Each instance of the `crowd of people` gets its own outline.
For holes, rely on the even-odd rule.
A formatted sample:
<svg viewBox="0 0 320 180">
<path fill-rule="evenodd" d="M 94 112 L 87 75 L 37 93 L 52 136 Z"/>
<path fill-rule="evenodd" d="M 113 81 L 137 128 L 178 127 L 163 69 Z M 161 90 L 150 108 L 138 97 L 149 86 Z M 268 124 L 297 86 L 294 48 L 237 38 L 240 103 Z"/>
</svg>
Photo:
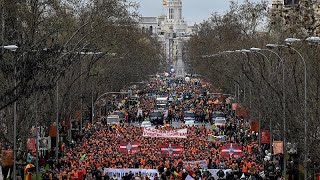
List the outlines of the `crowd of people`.
<svg viewBox="0 0 320 180">
<path fill-rule="evenodd" d="M 225 99 L 208 95 L 203 92 L 210 92 L 210 85 L 198 79 L 188 82 L 169 80 L 163 77 L 152 80 L 139 94 L 139 101 L 136 107 L 129 108 L 122 105 L 117 108 L 126 112 L 126 122 L 118 126 L 106 124 L 99 120 L 87 123 L 83 136 L 71 146 L 62 151 L 57 162 L 50 158 L 50 170 L 43 171 L 42 179 L 76 179 L 80 180 L 87 179 L 119 179 L 105 172 L 105 168 L 118 169 L 156 169 L 160 174 L 145 176 L 139 174 L 128 173 L 120 178 L 124 179 L 176 179 L 183 180 L 187 178 L 200 179 L 213 179 L 217 177 L 221 179 L 263 179 L 267 177 L 271 179 L 277 179 L 281 177 L 281 166 L 279 159 L 263 160 L 266 154 L 265 149 L 258 147 L 258 133 L 250 130 L 250 123 L 241 117 L 235 117 L 231 110 L 221 103 L 225 103 Z M 173 97 L 167 108 L 168 112 L 164 126 L 154 127 L 163 130 L 169 130 L 187 128 L 187 138 L 164 138 L 146 137 L 142 135 L 144 129 L 133 122 L 146 120 L 149 113 L 157 108 L 154 99 L 159 96 Z M 178 128 L 171 126 L 172 121 L 183 121 L 183 115 L 184 111 L 194 111 L 199 125 L 186 126 L 181 122 Z M 227 143 L 233 143 L 242 147 L 242 152 L 240 156 L 236 156 L 232 153 L 222 154 L 223 146 Z M 212 120 L 212 111 L 224 112 L 227 122 L 224 126 L 215 126 Z M 165 154 L 160 150 L 163 144 L 179 145 L 182 149 L 181 153 L 175 155 Z M 120 142 L 131 143 L 138 142 L 138 147 L 136 152 L 131 153 L 120 151 Z M 222 136 L 226 136 L 225 140 L 219 139 L 210 140 L 208 136 Z M 137 113 L 138 109 L 142 109 L 144 117 L 139 117 Z M 216 174 L 209 173 L 211 168 L 219 170 Z M 188 162 L 200 162 L 205 162 L 205 165 L 198 163 L 192 164 Z M 218 100 L 220 103 L 213 103 Z"/>
</svg>

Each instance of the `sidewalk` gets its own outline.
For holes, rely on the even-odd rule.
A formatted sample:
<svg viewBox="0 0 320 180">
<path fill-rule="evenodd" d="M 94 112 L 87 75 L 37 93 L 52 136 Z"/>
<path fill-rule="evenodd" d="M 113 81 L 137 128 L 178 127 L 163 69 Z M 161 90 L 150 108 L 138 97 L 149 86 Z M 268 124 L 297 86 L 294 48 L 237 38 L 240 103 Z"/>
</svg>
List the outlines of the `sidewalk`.
<svg viewBox="0 0 320 180">
<path fill-rule="evenodd" d="M 3 180 L 2 169 L 1 165 L 0 168 L 0 180 Z"/>
</svg>

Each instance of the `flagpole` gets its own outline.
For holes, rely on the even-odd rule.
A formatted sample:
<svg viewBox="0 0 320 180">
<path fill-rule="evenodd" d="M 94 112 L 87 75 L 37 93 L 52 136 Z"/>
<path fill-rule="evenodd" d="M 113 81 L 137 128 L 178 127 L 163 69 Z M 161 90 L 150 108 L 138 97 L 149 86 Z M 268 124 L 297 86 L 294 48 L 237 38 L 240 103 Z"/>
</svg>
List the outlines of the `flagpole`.
<svg viewBox="0 0 320 180">
<path fill-rule="evenodd" d="M 165 14 L 165 7 L 167 6 L 168 0 L 163 0 L 162 5 L 163 5 L 162 8 L 162 14 Z"/>
</svg>

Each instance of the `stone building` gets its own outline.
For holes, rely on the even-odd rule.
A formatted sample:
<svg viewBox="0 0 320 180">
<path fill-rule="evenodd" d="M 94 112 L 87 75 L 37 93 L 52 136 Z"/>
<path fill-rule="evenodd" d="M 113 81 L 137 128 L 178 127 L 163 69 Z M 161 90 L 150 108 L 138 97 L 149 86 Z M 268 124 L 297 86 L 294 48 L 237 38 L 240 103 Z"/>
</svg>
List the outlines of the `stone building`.
<svg viewBox="0 0 320 180">
<path fill-rule="evenodd" d="M 184 19 L 182 15 L 182 0 L 164 0 L 164 7 L 166 10 L 166 15 L 161 15 L 157 17 L 142 17 L 140 22 L 140 26 L 142 31 L 149 32 L 155 35 L 162 44 L 163 51 L 166 56 L 166 60 L 169 65 L 168 69 L 175 69 L 176 75 L 180 77 L 185 77 L 184 62 L 182 58 L 183 48 L 183 43 L 189 39 L 194 30 L 192 26 L 188 26 L 187 22 Z"/>
</svg>

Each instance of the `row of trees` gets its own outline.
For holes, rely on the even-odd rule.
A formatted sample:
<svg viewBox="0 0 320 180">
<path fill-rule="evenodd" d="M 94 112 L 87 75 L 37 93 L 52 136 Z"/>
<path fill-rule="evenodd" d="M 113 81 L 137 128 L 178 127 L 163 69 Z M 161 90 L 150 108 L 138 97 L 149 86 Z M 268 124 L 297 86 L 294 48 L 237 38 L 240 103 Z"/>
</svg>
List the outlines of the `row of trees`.
<svg viewBox="0 0 320 180">
<path fill-rule="evenodd" d="M 0 135 L 3 141 L 13 143 L 13 110 L 12 106 L 14 102 L 18 102 L 18 133 L 23 145 L 32 126 L 39 125 L 47 126 L 56 120 L 57 104 L 58 108 L 60 121 L 73 118 L 75 112 L 91 106 L 91 98 L 96 99 L 100 94 L 110 91 L 118 91 L 130 81 L 141 81 L 157 71 L 161 62 L 160 46 L 155 38 L 140 31 L 138 24 L 137 4 L 129 1 L 109 0 L 69 0 L 65 1 L 57 0 L 46 1 L 42 0 L 27 0 L 23 1 L 1 0 L 1 15 L 2 29 L 1 33 L 2 45 L 16 44 L 19 48 L 15 51 L 10 51 L 2 48 L 0 57 L 0 112 L 1 116 L 0 123 Z M 58 103 L 56 98 L 58 92 Z"/>
<path fill-rule="evenodd" d="M 200 24 L 198 29 L 198 33 L 192 37 L 187 46 L 188 60 L 191 65 L 197 72 L 210 80 L 214 86 L 224 92 L 235 94 L 242 105 L 250 108 L 251 119 L 261 119 L 262 129 L 272 129 L 273 136 L 274 140 L 281 140 L 285 132 L 289 142 L 298 144 L 299 159 L 303 162 L 304 149 L 304 136 L 308 137 L 308 146 L 310 159 L 308 168 L 311 169 L 312 165 L 320 162 L 319 156 L 319 151 L 314 151 L 314 149 L 319 149 L 320 140 L 319 136 L 320 128 L 320 108 L 319 103 L 320 93 L 319 89 L 320 85 L 320 75 L 319 46 L 303 42 L 291 45 L 302 53 L 307 62 L 307 95 L 308 99 L 307 104 L 308 110 L 307 114 L 308 128 L 308 134 L 304 134 L 304 108 L 303 104 L 304 100 L 304 76 L 303 65 L 298 54 L 287 48 L 273 49 L 284 58 L 285 76 L 284 89 L 282 81 L 282 67 L 281 60 L 274 54 L 267 51 L 261 51 L 266 57 L 258 53 L 220 53 L 229 50 L 249 49 L 252 47 L 258 47 L 264 49 L 268 43 L 283 44 L 285 38 L 290 37 L 305 38 L 312 35 L 298 31 L 294 33 L 290 32 L 275 30 L 269 25 L 270 19 L 269 15 L 268 2 L 264 1 L 258 3 L 254 3 L 246 1 L 242 4 L 231 2 L 229 10 L 224 15 L 214 14 L 206 21 Z M 286 109 L 286 131 L 283 132 L 282 107 L 282 96 L 284 90 L 286 97 L 285 103 Z"/>
</svg>

